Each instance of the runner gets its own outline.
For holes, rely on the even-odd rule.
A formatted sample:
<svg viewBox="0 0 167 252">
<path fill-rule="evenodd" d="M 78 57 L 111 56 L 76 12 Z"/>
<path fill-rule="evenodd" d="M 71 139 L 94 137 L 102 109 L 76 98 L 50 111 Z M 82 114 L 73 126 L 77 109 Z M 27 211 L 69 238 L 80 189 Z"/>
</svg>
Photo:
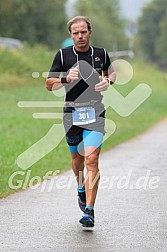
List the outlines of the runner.
<svg viewBox="0 0 167 252">
<path fill-rule="evenodd" d="M 88 18 L 84 16 L 77 16 L 68 21 L 68 29 L 75 46 L 71 46 L 59 50 L 55 57 L 46 82 L 46 86 L 49 91 L 56 90 L 64 86 L 66 92 L 63 121 L 66 134 L 66 138 L 72 160 L 72 166 L 78 185 L 78 202 L 80 209 L 85 213 L 80 220 L 80 222 L 83 226 L 90 227 L 94 227 L 94 208 L 98 187 L 100 177 L 99 172 L 98 161 L 103 139 L 103 135 L 105 134 L 105 109 L 102 100 L 103 97 L 101 92 L 107 90 L 110 84 L 114 83 L 116 76 L 111 64 L 108 54 L 104 48 L 100 48 L 90 45 L 90 38 L 92 30 L 90 22 Z M 86 165 L 86 180 L 84 176 L 84 168 Z"/>
</svg>

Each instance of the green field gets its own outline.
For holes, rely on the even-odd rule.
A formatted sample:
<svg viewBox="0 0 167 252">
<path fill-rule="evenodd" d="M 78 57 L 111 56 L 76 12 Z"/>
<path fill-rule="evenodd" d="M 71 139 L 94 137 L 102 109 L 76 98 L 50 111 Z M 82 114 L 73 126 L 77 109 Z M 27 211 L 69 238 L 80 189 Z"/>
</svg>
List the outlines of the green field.
<svg viewBox="0 0 167 252">
<path fill-rule="evenodd" d="M 24 182 L 27 172 L 18 167 L 16 163 L 17 157 L 23 152 L 30 147 L 45 135 L 53 125 L 61 122 L 54 119 L 34 119 L 31 115 L 35 112 L 61 112 L 62 108 L 21 108 L 16 105 L 21 101 L 63 101 L 62 97 L 55 96 L 52 92 L 48 92 L 45 87 L 45 78 L 42 77 L 42 73 L 48 71 L 52 62 L 55 52 L 49 52 L 47 48 L 37 46 L 33 48 L 26 46 L 23 51 L 14 51 L 0 50 L 0 94 L 1 122 L 0 126 L 1 138 L 0 151 L 1 155 L 0 160 L 0 199 L 20 189 L 11 189 L 8 184 L 9 179 L 12 174 L 17 171 L 23 172 L 13 179 L 13 185 L 17 185 L 19 180 Z M 147 129 L 160 120 L 167 116 L 167 78 L 166 74 L 162 72 L 154 66 L 150 65 L 138 60 L 133 60 L 131 63 L 133 67 L 134 73 L 132 80 L 125 85 L 121 86 L 115 85 L 115 87 L 121 94 L 125 96 L 135 88 L 139 83 L 147 83 L 152 89 L 152 95 L 138 108 L 129 116 L 125 117 L 120 116 L 111 108 L 107 110 L 107 117 L 113 120 L 117 127 L 115 132 L 111 137 L 107 139 L 103 146 L 102 151 L 109 149 L 118 144 L 139 134 Z M 64 171 L 70 168 L 70 157 L 65 140 L 64 138 L 57 147 L 28 169 L 30 174 L 29 180 L 35 176 L 39 176 L 43 181 L 43 176 L 49 171 L 54 172 L 58 170 Z M 32 78 L 32 72 L 40 72 L 40 78 Z M 59 132 L 56 131 L 55 138 L 58 136 Z M 27 186 L 22 183 L 24 189 Z M 41 152 L 43 147 L 41 145 Z"/>
</svg>

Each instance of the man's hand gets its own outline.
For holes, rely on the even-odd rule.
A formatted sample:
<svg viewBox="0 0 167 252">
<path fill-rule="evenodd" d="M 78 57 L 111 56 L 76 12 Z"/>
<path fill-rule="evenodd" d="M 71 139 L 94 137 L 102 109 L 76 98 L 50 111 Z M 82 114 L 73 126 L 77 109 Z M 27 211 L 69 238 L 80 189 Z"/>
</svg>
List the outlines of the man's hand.
<svg viewBox="0 0 167 252">
<path fill-rule="evenodd" d="M 77 65 L 76 67 L 70 69 L 70 70 L 66 78 L 67 82 L 68 83 L 72 83 L 73 81 L 78 79 L 78 74 L 79 70 Z"/>
<path fill-rule="evenodd" d="M 108 89 L 109 85 L 109 84 L 108 80 L 104 77 L 104 78 L 101 76 L 99 76 L 99 78 L 100 82 L 95 85 L 95 91 L 99 92 L 104 91 L 106 91 Z"/>
</svg>

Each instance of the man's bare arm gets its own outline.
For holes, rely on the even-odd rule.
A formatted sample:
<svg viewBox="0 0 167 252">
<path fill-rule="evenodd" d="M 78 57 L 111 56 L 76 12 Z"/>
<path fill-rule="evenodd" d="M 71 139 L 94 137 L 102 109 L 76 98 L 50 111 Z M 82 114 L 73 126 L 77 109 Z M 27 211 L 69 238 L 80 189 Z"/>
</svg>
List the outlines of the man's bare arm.
<svg viewBox="0 0 167 252">
<path fill-rule="evenodd" d="M 63 79 L 66 81 L 64 82 L 69 84 L 73 82 L 73 81 L 78 79 L 78 66 L 75 67 L 70 69 L 69 73 L 68 73 L 67 77 L 63 78 L 48 78 L 46 81 L 46 89 L 47 87 L 48 91 L 57 90 L 63 87 L 62 80 Z"/>
<path fill-rule="evenodd" d="M 113 68 L 114 67 L 110 67 L 107 71 L 104 71 L 104 77 L 105 77 L 109 78 L 112 83 L 114 83 L 116 79 L 116 73 Z"/>
<path fill-rule="evenodd" d="M 48 78 L 46 81 L 46 87 L 48 91 L 52 91 L 57 90 L 63 87 L 62 83 L 61 82 L 61 78 Z"/>
</svg>

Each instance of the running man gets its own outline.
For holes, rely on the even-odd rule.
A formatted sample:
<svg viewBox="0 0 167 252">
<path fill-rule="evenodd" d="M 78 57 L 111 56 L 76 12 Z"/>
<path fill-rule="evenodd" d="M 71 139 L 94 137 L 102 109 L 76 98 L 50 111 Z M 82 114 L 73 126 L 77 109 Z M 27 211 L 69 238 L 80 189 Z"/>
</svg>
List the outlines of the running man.
<svg viewBox="0 0 167 252">
<path fill-rule="evenodd" d="M 110 84 L 114 83 L 116 76 L 111 64 L 108 54 L 104 48 L 100 48 L 90 45 L 90 38 L 92 30 L 90 22 L 88 18 L 84 16 L 77 16 L 68 21 L 68 30 L 74 43 L 74 46 L 70 46 L 59 50 L 55 57 L 46 82 L 46 86 L 49 91 L 57 90 L 63 87 L 65 88 L 65 104 L 64 109 L 63 122 L 66 134 L 66 138 L 72 160 L 72 168 L 76 178 L 78 186 L 78 203 L 80 208 L 84 213 L 79 222 L 84 226 L 89 227 L 94 227 L 94 208 L 100 176 L 99 172 L 98 161 L 103 139 L 103 135 L 105 134 L 105 109 L 102 100 L 103 97 L 101 92 L 107 90 Z M 86 165 L 86 180 L 84 177 L 84 168 Z"/>
</svg>

